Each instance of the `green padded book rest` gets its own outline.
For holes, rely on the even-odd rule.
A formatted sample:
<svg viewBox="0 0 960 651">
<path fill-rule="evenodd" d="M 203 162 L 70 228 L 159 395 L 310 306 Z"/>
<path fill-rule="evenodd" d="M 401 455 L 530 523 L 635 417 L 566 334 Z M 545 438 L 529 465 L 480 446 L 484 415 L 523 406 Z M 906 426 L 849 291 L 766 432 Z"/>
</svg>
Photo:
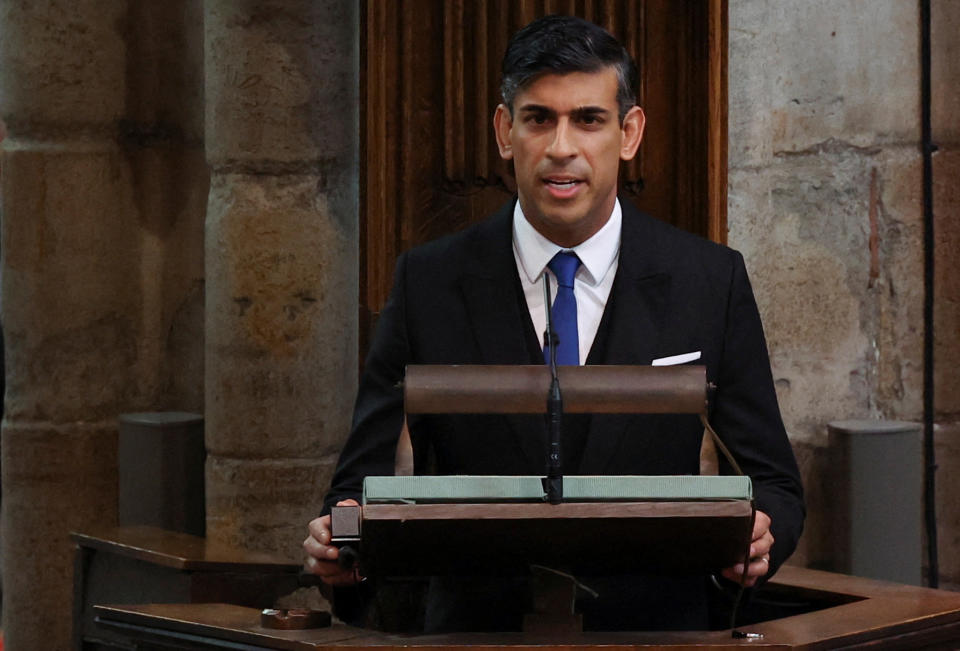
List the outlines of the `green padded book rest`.
<svg viewBox="0 0 960 651">
<path fill-rule="evenodd" d="M 546 498 L 541 476 L 472 476 L 368 476 L 364 482 L 363 501 L 364 505 L 390 503 L 424 504 L 428 503 L 487 502 L 543 502 Z M 568 502 L 680 501 L 752 500 L 752 482 L 747 476 L 587 476 L 569 475 L 564 477 L 564 500 Z"/>
</svg>

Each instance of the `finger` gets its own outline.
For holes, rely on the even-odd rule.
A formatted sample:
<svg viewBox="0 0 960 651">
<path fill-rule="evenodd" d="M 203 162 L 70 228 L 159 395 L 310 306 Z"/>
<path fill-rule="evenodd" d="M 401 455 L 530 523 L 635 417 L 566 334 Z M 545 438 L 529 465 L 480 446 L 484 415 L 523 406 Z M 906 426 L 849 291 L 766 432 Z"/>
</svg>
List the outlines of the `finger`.
<svg viewBox="0 0 960 651">
<path fill-rule="evenodd" d="M 359 572 L 358 567 L 345 568 L 341 566 L 337 562 L 318 559 L 309 555 L 304 562 L 304 570 L 308 573 L 319 576 L 323 582 L 332 585 L 347 585 L 354 584 L 360 581 L 364 578 Z"/>
<path fill-rule="evenodd" d="M 306 555 L 304 566 L 306 572 L 320 576 L 324 582 L 333 585 L 344 585 L 356 583 L 358 579 L 358 573 L 352 568 L 343 568 L 336 562 L 339 557 L 339 549 L 330 544 L 332 538 L 330 514 L 314 519 L 308 523 L 309 536 L 304 540 L 302 545 Z M 337 506 L 359 506 L 358 502 L 352 499 L 338 501 Z"/>
<path fill-rule="evenodd" d="M 751 543 L 750 552 L 750 558 L 757 558 L 770 553 L 775 539 L 773 537 L 768 531 L 765 535 Z"/>
<path fill-rule="evenodd" d="M 741 580 L 742 576 L 742 571 L 738 572 L 737 569 L 743 568 L 741 563 L 736 566 L 725 568 L 721 571 L 721 575 L 726 579 L 734 583 L 739 584 Z"/>
<path fill-rule="evenodd" d="M 313 557 L 308 557 L 304 564 L 304 569 L 309 573 L 319 576 L 323 582 L 332 585 L 349 585 L 357 582 L 360 578 L 357 572 L 352 569 L 347 569 L 341 568 L 338 564 L 326 561 L 319 561 Z"/>
<path fill-rule="evenodd" d="M 769 572 L 770 564 L 769 555 L 765 555 L 750 562 L 744 584 L 747 587 L 752 587 L 761 578 Z"/>
<path fill-rule="evenodd" d="M 755 515 L 752 535 L 752 539 L 756 540 L 760 538 L 769 531 L 772 520 L 765 512 L 757 510 Z"/>
<path fill-rule="evenodd" d="M 329 541 L 330 535 L 330 515 L 327 515 L 311 520 L 308 525 L 308 530 L 311 536 L 321 542 L 325 542 Z"/>
<path fill-rule="evenodd" d="M 731 567 L 723 569 L 721 572 L 722 576 L 735 583 L 739 583 L 743 582 L 744 587 L 752 587 L 761 578 L 769 572 L 770 564 L 769 555 L 766 554 L 758 558 L 751 559 L 745 578 L 743 572 L 743 563 L 738 563 Z"/>
<path fill-rule="evenodd" d="M 339 550 L 336 546 L 322 544 L 311 536 L 303 541 L 303 548 L 308 556 L 321 561 L 331 561 L 336 560 L 339 556 Z"/>
<path fill-rule="evenodd" d="M 339 565 L 335 562 L 321 560 L 308 555 L 304 561 L 304 570 L 309 573 L 322 577 L 332 576 L 344 572 L 344 569 L 339 567 Z"/>
</svg>

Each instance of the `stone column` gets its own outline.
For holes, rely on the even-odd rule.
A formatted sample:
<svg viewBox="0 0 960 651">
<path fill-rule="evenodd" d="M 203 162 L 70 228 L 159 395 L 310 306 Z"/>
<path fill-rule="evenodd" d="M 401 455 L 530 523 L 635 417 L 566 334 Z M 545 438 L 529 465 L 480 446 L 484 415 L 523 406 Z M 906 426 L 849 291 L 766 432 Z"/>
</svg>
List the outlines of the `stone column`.
<svg viewBox="0 0 960 651">
<path fill-rule="evenodd" d="M 208 182 L 203 146 L 202 11 L 200 0 L 169 0 L 163 3 L 47 0 L 0 5 L 0 113 L 10 124 L 10 136 L 3 146 L 2 318 L 6 342 L 6 414 L 2 434 L 3 499 L 4 631 L 6 649 L 68 649 L 70 632 L 73 558 L 68 533 L 116 522 L 116 418 L 120 413 L 150 409 L 202 409 L 203 220 Z"/>
<path fill-rule="evenodd" d="M 207 537 L 298 559 L 307 521 L 316 515 L 338 451 L 348 429 L 357 374 L 358 252 L 358 7 L 353 0 L 301 1 L 208 0 L 205 5 L 206 73 L 206 138 L 211 177 L 206 230 L 205 412 L 207 448 Z"/>
<path fill-rule="evenodd" d="M 6 412 L 2 430 L 3 552 L 4 569 L 3 630 L 6 649 L 68 649 L 70 636 L 73 556 L 68 531 L 116 521 L 116 416 L 136 389 L 138 277 L 136 261 L 138 230 L 132 207 L 131 175 L 116 141 L 116 126 L 125 106 L 125 43 L 117 26 L 124 23 L 126 1 L 47 0 L 28 3 L 4 3 L 0 9 L 0 107 L 10 132 L 3 145 L 2 296 L 7 368 Z"/>
</svg>

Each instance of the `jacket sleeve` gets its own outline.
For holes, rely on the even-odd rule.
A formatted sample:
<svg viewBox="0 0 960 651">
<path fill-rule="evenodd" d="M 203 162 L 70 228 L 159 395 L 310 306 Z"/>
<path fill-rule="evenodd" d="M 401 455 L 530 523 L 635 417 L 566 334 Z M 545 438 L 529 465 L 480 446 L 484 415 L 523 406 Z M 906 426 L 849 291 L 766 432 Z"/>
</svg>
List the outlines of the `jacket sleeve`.
<svg viewBox="0 0 960 651">
<path fill-rule="evenodd" d="M 341 500 L 349 498 L 360 500 L 364 476 L 372 475 L 393 475 L 397 441 L 403 424 L 403 398 L 401 384 L 410 355 L 406 324 L 406 293 L 405 289 L 407 254 L 402 254 L 398 260 L 394 275 L 394 284 L 386 304 L 380 316 L 360 380 L 351 431 L 341 453 L 321 514 L 329 513 L 331 507 Z"/>
<path fill-rule="evenodd" d="M 802 531 L 805 514 L 802 487 L 798 467 L 780 415 L 761 321 L 742 257 L 738 252 L 732 252 L 733 258 L 729 287 L 723 344 L 716 391 L 712 405 L 711 422 L 745 473 L 752 478 L 757 508 L 771 517 L 771 531 L 775 540 L 771 553 L 770 577 L 794 550 Z M 724 472 L 732 472 L 725 460 L 720 459 Z"/>
</svg>

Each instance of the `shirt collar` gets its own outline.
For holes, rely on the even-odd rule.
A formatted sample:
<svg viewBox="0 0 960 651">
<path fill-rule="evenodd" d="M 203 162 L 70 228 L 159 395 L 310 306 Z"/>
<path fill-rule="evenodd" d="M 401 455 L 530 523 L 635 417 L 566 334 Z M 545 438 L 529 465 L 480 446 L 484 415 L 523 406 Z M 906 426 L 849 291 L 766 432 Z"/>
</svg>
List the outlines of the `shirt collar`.
<svg viewBox="0 0 960 651">
<path fill-rule="evenodd" d="M 549 240 L 541 234 L 528 222 L 523 213 L 518 200 L 515 205 L 513 219 L 513 239 L 514 247 L 524 273 L 531 284 L 537 281 L 552 258 L 559 250 L 571 250 L 577 254 L 582 263 L 577 275 L 582 280 L 593 286 L 601 283 L 615 261 L 619 252 L 621 232 L 622 210 L 617 198 L 610 218 L 600 230 L 584 242 L 569 249 L 565 249 Z"/>
</svg>

